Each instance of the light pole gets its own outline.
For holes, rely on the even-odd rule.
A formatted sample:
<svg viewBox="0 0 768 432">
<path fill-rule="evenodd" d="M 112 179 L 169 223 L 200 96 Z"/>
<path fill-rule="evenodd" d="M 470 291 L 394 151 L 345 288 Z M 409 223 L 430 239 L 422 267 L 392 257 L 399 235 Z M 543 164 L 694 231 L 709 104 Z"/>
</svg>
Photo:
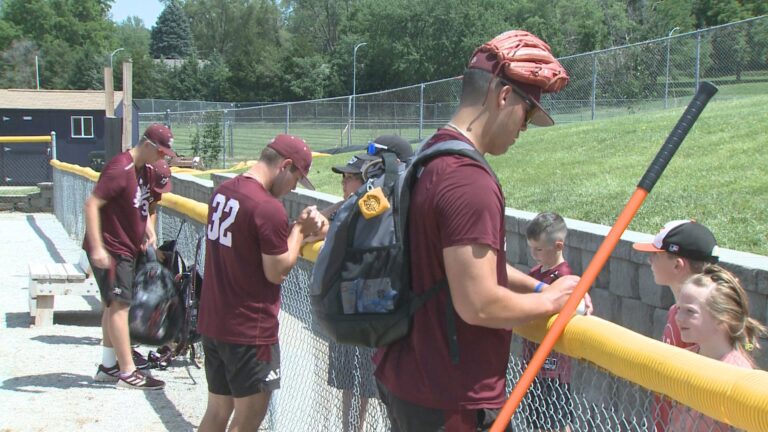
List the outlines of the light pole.
<svg viewBox="0 0 768 432">
<path fill-rule="evenodd" d="M 355 98 L 356 92 L 356 53 L 357 49 L 368 44 L 364 42 L 362 42 L 355 45 L 353 51 L 353 80 L 352 99 L 351 103 L 352 103 L 352 127 L 353 129 L 355 124 L 356 108 L 356 102 Z"/>
<path fill-rule="evenodd" d="M 672 35 L 675 31 L 679 30 L 679 27 L 674 27 L 668 34 L 666 56 L 666 65 L 665 88 L 665 96 L 664 100 L 665 104 L 665 109 L 668 108 L 668 96 L 669 78 L 670 56 L 670 42 Z"/>
<path fill-rule="evenodd" d="M 114 67 L 113 66 L 113 58 L 117 52 L 124 50 L 124 48 L 119 48 L 115 50 L 110 54 L 110 68 Z"/>
</svg>

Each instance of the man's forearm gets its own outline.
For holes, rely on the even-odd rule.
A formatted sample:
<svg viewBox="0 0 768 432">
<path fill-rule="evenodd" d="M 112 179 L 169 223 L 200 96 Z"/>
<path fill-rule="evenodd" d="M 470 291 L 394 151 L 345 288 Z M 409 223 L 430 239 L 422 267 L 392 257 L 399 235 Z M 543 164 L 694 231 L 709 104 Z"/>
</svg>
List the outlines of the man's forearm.
<svg viewBox="0 0 768 432">
<path fill-rule="evenodd" d="M 512 290 L 519 293 L 533 293 L 536 286 L 539 282 L 534 278 L 522 272 L 507 262 L 506 268 L 508 279 L 508 287 Z"/>
<path fill-rule="evenodd" d="M 101 229 L 101 223 L 99 209 L 92 200 L 88 199 L 84 205 L 87 239 L 90 250 L 94 250 L 103 248 L 103 239 Z"/>
</svg>

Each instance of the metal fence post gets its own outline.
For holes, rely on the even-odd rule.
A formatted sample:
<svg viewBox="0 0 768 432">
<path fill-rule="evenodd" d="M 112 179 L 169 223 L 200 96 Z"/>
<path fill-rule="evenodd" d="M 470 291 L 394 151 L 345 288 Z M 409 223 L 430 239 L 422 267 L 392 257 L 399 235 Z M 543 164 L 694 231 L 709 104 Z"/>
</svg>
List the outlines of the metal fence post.
<svg viewBox="0 0 768 432">
<path fill-rule="evenodd" d="M 670 39 L 667 39 L 666 48 L 666 62 L 665 83 L 664 104 L 664 108 L 667 109 L 668 107 L 668 97 L 669 79 L 670 57 Z"/>
<path fill-rule="evenodd" d="M 51 152 L 52 158 L 53 160 L 57 160 L 57 150 L 56 133 L 55 131 L 51 131 L 50 136 L 51 134 Z"/>
<path fill-rule="evenodd" d="M 222 120 L 222 133 L 221 137 L 222 155 L 222 168 L 226 169 L 227 148 L 226 146 L 227 124 L 228 123 L 225 119 L 226 115 L 226 111 L 224 110 Z"/>
<path fill-rule="evenodd" d="M 165 123 L 168 128 L 171 129 L 171 120 L 170 109 L 166 109 L 165 112 Z"/>
<path fill-rule="evenodd" d="M 352 118 L 352 96 L 349 96 L 348 103 L 348 112 L 347 133 L 347 147 L 351 146 L 352 138 L 351 128 Z"/>
<path fill-rule="evenodd" d="M 290 106 L 288 103 L 286 106 L 286 114 L 285 133 L 287 134 L 289 133 L 290 123 Z"/>
<path fill-rule="evenodd" d="M 419 125 L 418 138 L 420 142 L 422 138 L 423 129 L 424 113 L 424 87 L 425 87 L 424 83 L 420 83 L 420 91 L 419 114 Z"/>
<path fill-rule="evenodd" d="M 596 95 L 597 73 L 597 57 L 596 53 L 593 57 L 592 85 L 591 104 L 591 119 L 595 121 L 596 115 Z"/>
<path fill-rule="evenodd" d="M 695 75 L 695 91 L 698 91 L 699 86 L 700 72 L 700 55 L 701 35 L 701 31 L 698 31 L 696 37 L 696 52 Z"/>
</svg>

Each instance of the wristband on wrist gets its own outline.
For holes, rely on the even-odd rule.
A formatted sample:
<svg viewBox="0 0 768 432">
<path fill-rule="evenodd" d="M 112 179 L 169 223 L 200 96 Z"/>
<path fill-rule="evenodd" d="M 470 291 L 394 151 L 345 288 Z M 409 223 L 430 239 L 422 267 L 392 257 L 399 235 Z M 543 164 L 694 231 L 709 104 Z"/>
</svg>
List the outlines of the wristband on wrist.
<svg viewBox="0 0 768 432">
<path fill-rule="evenodd" d="M 535 293 L 540 293 L 543 287 L 548 285 L 541 281 L 540 281 L 535 285 L 534 292 Z"/>
</svg>

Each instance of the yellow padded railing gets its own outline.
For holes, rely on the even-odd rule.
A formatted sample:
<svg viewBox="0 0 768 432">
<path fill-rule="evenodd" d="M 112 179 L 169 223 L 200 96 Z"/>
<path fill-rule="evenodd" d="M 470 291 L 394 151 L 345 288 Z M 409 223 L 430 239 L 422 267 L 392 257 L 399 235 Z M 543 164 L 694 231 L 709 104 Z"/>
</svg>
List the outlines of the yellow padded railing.
<svg viewBox="0 0 768 432">
<path fill-rule="evenodd" d="M 194 200 L 171 193 L 165 193 L 159 204 L 165 207 L 185 215 L 198 222 L 204 224 L 207 222 L 207 205 Z M 99 174 L 90 168 L 62 162 L 53 159 L 50 164 L 57 169 L 85 177 L 95 182 L 98 180 Z"/>
<path fill-rule="evenodd" d="M 717 420 L 726 422 L 736 427 L 752 432 L 768 432 L 768 372 L 735 367 L 649 338 L 610 322 L 593 316 L 577 316 L 573 317 L 555 346 L 556 351 L 593 364 L 621 378 L 678 401 Z M 161 204 L 202 223 L 206 223 L 207 208 L 205 204 L 172 194 L 164 194 Z M 539 343 L 554 320 L 554 316 L 547 320 L 542 320 L 514 329 L 515 333 Z M 53 161 L 53 167 L 97 181 L 98 174 L 89 168 Z M 324 242 L 306 244 L 302 249 L 302 257 L 314 262 Z"/>
<path fill-rule="evenodd" d="M 748 431 L 763 432 L 768 430 L 768 372 L 741 368 L 708 358 L 649 338 L 603 319 L 577 315 L 572 318 L 564 333 L 555 345 L 556 350 L 572 357 L 592 363 L 621 378 L 658 393 L 663 394 L 711 417 Z M 547 329 L 554 321 L 554 316 L 547 321 L 543 320 L 515 329 L 515 333 L 533 341 L 541 341 Z"/>
<path fill-rule="evenodd" d="M 51 135 L 43 135 L 41 136 L 0 136 L 0 143 L 49 143 L 53 140 Z"/>
</svg>

